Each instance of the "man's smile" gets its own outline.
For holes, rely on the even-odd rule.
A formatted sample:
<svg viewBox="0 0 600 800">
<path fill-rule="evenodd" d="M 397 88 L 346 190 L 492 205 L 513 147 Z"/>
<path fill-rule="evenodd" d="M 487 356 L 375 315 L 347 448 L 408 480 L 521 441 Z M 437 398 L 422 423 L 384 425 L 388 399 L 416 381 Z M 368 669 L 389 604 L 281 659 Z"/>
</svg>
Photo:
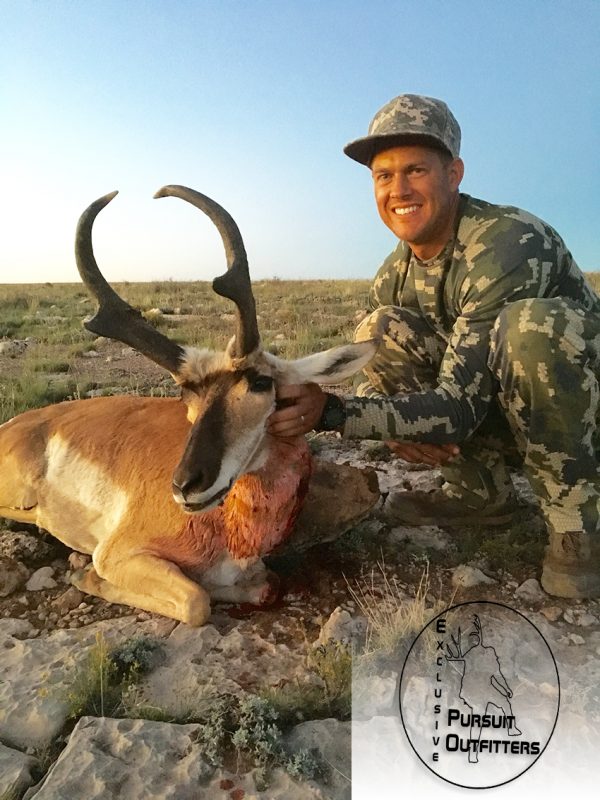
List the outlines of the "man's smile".
<svg viewBox="0 0 600 800">
<path fill-rule="evenodd" d="M 397 207 L 392 209 L 393 213 L 399 216 L 405 216 L 417 212 L 421 206 L 415 204 L 410 206 L 401 207 Z"/>
</svg>

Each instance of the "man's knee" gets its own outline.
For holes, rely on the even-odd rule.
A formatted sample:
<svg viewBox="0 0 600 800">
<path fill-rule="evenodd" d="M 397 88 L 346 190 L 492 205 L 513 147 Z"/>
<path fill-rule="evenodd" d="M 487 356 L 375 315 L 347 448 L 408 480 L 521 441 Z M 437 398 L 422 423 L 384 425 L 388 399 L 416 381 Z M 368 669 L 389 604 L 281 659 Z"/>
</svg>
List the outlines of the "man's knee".
<svg viewBox="0 0 600 800">
<path fill-rule="evenodd" d="M 563 298 L 530 298 L 509 303 L 498 315 L 492 332 L 489 367 L 502 384 L 508 372 L 518 375 L 537 374 L 544 381 L 547 369 L 556 374 L 552 366 L 562 362 L 575 366 L 581 363 L 586 350 L 585 329 L 585 312 L 574 303 Z"/>
<path fill-rule="evenodd" d="M 355 341 L 362 341 L 374 338 L 390 338 L 397 342 L 402 342 L 408 338 L 421 335 L 428 330 L 431 334 L 431 330 L 427 325 L 426 321 L 420 311 L 394 306 L 382 306 L 375 310 L 359 323 L 355 331 Z"/>
</svg>

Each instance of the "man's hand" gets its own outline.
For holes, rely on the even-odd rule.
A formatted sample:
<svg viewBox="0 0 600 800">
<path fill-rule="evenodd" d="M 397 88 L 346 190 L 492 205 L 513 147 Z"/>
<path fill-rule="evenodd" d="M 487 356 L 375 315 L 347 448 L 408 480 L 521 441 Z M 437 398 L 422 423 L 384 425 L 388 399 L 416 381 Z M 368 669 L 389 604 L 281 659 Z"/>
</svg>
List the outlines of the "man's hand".
<svg viewBox="0 0 600 800">
<path fill-rule="evenodd" d="M 460 448 L 454 444 L 447 444 L 439 445 L 400 441 L 388 440 L 385 443 L 392 452 L 406 461 L 414 463 L 423 463 L 432 466 L 441 466 L 460 453 Z"/>
<path fill-rule="evenodd" d="M 317 384 L 312 383 L 307 384 L 280 386 L 277 390 L 277 399 L 278 409 L 271 415 L 267 429 L 268 433 L 282 437 L 290 437 L 302 435 L 314 429 L 322 414 L 326 399 L 326 395 Z"/>
</svg>

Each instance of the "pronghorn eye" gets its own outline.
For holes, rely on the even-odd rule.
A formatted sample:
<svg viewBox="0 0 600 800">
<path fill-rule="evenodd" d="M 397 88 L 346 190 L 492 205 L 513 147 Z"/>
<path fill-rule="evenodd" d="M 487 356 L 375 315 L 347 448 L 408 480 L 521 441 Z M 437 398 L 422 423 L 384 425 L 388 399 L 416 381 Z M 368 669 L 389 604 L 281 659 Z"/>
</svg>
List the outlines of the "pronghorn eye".
<svg viewBox="0 0 600 800">
<path fill-rule="evenodd" d="M 249 385 L 250 391 L 257 392 L 264 392 L 268 391 L 272 389 L 274 383 L 274 379 L 269 376 L 259 375 L 249 380 Z"/>
</svg>

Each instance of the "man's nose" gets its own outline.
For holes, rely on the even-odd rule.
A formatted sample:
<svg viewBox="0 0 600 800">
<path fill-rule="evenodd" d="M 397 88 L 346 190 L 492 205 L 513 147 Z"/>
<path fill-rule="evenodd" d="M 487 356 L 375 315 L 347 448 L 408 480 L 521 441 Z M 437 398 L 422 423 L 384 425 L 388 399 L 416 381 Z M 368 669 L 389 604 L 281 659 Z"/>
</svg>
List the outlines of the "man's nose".
<svg viewBox="0 0 600 800">
<path fill-rule="evenodd" d="M 394 177 L 390 192 L 390 196 L 400 198 L 409 196 L 411 194 L 412 188 L 407 176 L 401 173 L 394 175 Z"/>
</svg>

